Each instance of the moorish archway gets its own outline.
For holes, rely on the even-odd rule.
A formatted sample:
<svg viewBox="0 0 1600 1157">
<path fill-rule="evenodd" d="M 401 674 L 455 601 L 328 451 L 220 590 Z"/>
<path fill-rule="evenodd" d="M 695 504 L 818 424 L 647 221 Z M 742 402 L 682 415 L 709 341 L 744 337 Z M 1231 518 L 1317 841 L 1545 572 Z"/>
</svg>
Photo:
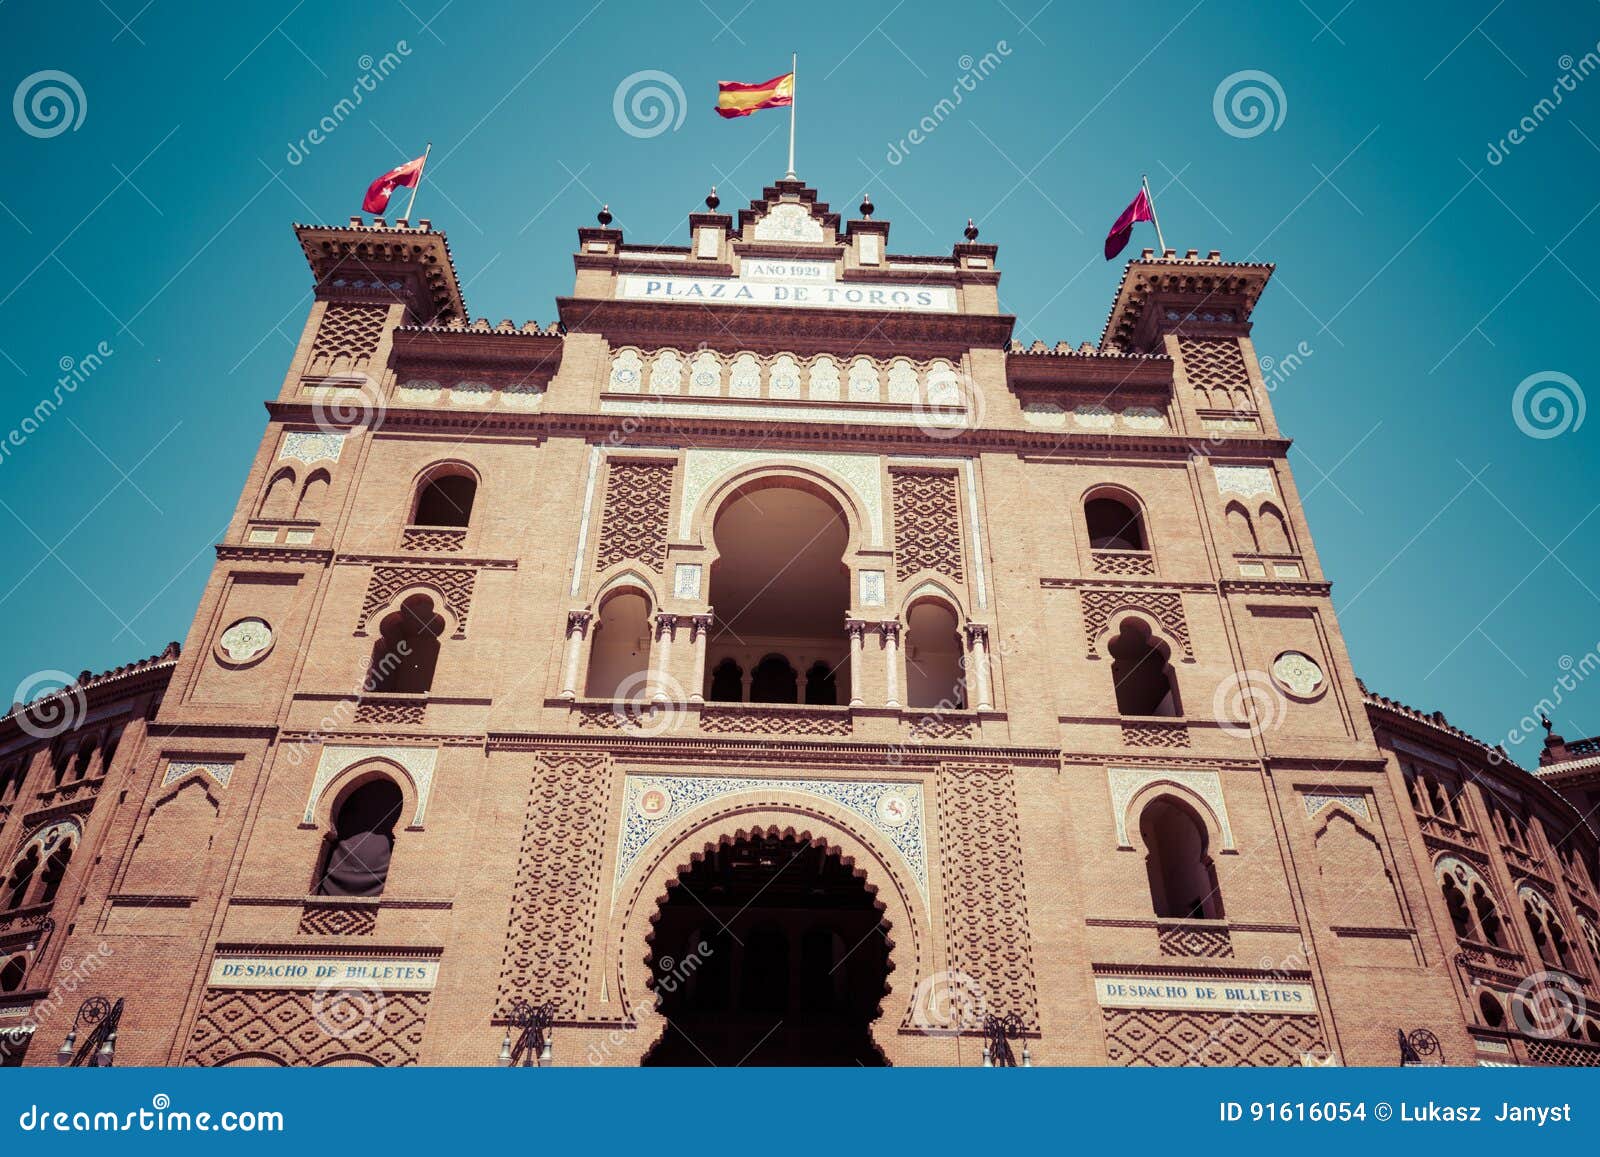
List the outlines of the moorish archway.
<svg viewBox="0 0 1600 1157">
<path fill-rule="evenodd" d="M 871 1035 L 888 990 L 889 948 L 882 905 L 857 871 L 821 841 L 775 833 L 748 835 L 714 846 L 671 881 L 660 903 L 650 941 L 649 978 L 666 1028 L 642 1061 L 655 1066 L 881 1065 L 885 1062 Z"/>
</svg>

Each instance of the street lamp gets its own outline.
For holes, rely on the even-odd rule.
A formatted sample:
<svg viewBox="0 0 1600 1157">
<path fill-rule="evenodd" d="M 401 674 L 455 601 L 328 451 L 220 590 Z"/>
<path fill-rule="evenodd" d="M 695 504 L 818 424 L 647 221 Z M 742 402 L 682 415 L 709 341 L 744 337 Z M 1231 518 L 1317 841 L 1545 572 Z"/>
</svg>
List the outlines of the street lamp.
<svg viewBox="0 0 1600 1157">
<path fill-rule="evenodd" d="M 1014 1039 L 1023 1039 L 1024 1026 L 1022 1019 L 1015 1013 L 1009 1013 L 1003 1016 L 990 1015 L 986 1017 L 983 1028 L 986 1040 L 982 1056 L 982 1067 L 1018 1067 L 1018 1060 L 1009 1042 Z M 1021 1067 L 1031 1067 L 1031 1057 L 1028 1044 L 1024 1038 L 1021 1061 Z"/>
<path fill-rule="evenodd" d="M 1433 1032 L 1425 1028 L 1419 1028 L 1407 1033 L 1403 1030 L 1396 1030 L 1400 1054 L 1400 1062 L 1401 1066 L 1441 1065 L 1445 1063 L 1441 1043 Z"/>
<path fill-rule="evenodd" d="M 536 1005 L 521 998 L 515 998 L 507 1013 L 507 1026 L 498 1060 L 500 1067 L 549 1067 L 552 1063 L 553 1041 L 553 1023 L 558 1010 L 557 1002 L 552 1000 Z M 513 1041 L 513 1029 L 518 1031 Z"/>
<path fill-rule="evenodd" d="M 64 1067 L 111 1067 L 114 1062 L 115 1042 L 124 1004 L 123 998 L 117 998 L 114 1003 L 102 995 L 86 999 L 81 1005 L 57 1054 L 57 1065 Z M 77 1042 L 77 1033 L 80 1023 L 90 1029 L 81 1046 Z"/>
</svg>

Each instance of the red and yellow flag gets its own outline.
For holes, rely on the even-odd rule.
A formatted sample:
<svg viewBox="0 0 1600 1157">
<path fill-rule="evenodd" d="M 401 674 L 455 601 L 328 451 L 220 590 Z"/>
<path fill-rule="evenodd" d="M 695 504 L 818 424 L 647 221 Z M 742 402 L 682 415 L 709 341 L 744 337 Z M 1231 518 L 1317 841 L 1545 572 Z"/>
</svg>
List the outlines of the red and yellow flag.
<svg viewBox="0 0 1600 1157">
<path fill-rule="evenodd" d="M 716 112 L 724 118 L 743 117 L 761 109 L 787 107 L 793 103 L 794 87 L 794 73 L 790 72 L 759 84 L 725 81 L 718 81 L 719 94 Z"/>
</svg>

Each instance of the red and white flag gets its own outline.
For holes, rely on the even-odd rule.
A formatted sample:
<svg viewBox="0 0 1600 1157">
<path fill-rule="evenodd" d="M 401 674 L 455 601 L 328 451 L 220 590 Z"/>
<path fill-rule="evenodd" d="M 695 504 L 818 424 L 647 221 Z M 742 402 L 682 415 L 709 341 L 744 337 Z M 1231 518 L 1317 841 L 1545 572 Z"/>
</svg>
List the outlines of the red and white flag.
<svg viewBox="0 0 1600 1157">
<path fill-rule="evenodd" d="M 413 188 L 418 184 L 426 158 L 426 153 L 389 171 L 371 183 L 361 206 L 366 213 L 383 214 L 395 189 L 401 187 Z"/>
</svg>

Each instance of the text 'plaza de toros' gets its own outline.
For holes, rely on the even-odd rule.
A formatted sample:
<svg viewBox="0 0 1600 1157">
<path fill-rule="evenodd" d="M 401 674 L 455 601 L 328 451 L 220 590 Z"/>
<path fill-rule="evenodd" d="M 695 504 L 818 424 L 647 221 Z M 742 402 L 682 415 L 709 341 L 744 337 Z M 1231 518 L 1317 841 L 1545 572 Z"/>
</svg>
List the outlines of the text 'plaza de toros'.
<svg viewBox="0 0 1600 1157">
<path fill-rule="evenodd" d="M 1098 344 L 1021 347 L 998 303 L 996 253 L 973 229 L 945 255 L 899 255 L 869 203 L 846 222 L 802 182 L 786 179 L 736 214 L 691 214 L 687 246 L 628 244 L 607 213 L 579 233 L 575 283 L 551 326 L 470 321 L 447 240 L 426 221 L 296 227 L 316 296 L 184 647 L 71 685 L 0 720 L 0 1050 L 8 1064 L 1069 1064 L 1073 1065 L 1596 1064 L 1600 1059 L 1600 924 L 1595 835 L 1582 819 L 1600 802 L 1600 741 L 1551 738 L 1537 775 L 1433 715 L 1367 693 L 1353 673 L 1249 333 L 1272 266 L 1150 250 L 1127 265 Z"/>
</svg>

